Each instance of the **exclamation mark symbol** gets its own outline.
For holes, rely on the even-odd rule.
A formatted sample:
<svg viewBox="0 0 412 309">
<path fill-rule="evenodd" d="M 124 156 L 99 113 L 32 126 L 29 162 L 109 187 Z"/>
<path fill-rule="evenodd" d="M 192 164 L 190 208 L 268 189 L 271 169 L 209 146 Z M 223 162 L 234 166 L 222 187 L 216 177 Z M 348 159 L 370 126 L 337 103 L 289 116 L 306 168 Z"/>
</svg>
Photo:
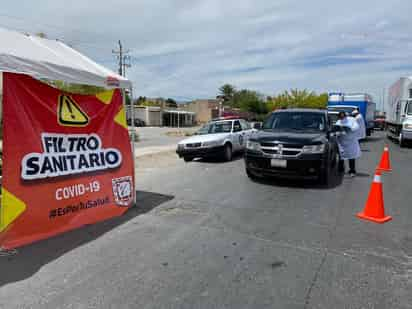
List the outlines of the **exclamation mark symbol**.
<svg viewBox="0 0 412 309">
<path fill-rule="evenodd" d="M 67 102 L 67 107 L 69 111 L 70 115 L 73 120 L 76 118 L 75 114 L 73 112 L 72 107 L 70 102 Z"/>
</svg>

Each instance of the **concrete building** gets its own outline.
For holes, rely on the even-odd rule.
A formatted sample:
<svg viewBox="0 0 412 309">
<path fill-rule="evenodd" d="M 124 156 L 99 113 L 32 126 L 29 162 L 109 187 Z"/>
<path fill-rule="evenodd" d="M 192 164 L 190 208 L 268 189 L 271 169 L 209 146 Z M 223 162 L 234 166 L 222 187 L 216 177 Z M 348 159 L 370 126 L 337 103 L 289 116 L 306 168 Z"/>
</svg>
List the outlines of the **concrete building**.
<svg viewBox="0 0 412 309">
<path fill-rule="evenodd" d="M 182 105 L 181 108 L 182 109 L 192 113 L 196 114 L 196 122 L 199 124 L 207 123 L 210 120 L 219 116 L 219 100 L 213 99 L 203 99 L 199 100 L 196 100 Z"/>
<path fill-rule="evenodd" d="M 161 107 L 155 106 L 134 106 L 134 118 L 137 119 L 143 120 L 147 126 L 159 126 L 182 127 L 187 127 L 195 125 L 196 121 L 196 113 L 179 109 L 165 109 Z M 131 118 L 131 106 L 126 106 L 126 117 L 129 121 Z"/>
<path fill-rule="evenodd" d="M 154 106 L 134 106 L 134 118 L 137 119 L 143 120 L 146 124 L 148 126 L 161 126 L 163 125 L 162 120 L 163 119 L 162 114 L 162 110 L 160 107 Z M 132 118 L 131 115 L 131 106 L 127 106 L 126 111 L 126 117 L 128 120 Z"/>
<path fill-rule="evenodd" d="M 187 127 L 194 126 L 196 122 L 196 114 L 193 112 L 177 109 L 166 109 L 168 110 L 163 110 L 163 124 L 164 126 L 175 127 Z"/>
</svg>

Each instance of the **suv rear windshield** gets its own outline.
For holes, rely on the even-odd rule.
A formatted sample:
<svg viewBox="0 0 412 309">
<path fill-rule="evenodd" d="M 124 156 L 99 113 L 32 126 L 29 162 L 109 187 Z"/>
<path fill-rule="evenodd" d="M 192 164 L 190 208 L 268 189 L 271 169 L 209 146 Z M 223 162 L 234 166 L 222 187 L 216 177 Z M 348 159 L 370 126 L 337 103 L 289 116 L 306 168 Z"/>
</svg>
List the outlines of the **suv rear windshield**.
<svg viewBox="0 0 412 309">
<path fill-rule="evenodd" d="M 306 112 L 280 112 L 276 113 L 273 113 L 266 121 L 263 125 L 263 130 L 284 131 L 312 131 L 321 132 L 325 131 L 326 127 L 325 119 L 324 115 L 320 113 Z"/>
</svg>

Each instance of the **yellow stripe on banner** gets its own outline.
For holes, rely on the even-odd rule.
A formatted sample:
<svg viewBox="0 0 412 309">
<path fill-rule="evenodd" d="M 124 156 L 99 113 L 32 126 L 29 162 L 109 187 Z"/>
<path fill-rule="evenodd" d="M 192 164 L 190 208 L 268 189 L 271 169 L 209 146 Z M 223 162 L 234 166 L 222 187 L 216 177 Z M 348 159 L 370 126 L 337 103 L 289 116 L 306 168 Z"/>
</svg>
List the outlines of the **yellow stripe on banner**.
<svg viewBox="0 0 412 309">
<path fill-rule="evenodd" d="M 114 90 L 109 90 L 107 91 L 101 92 L 97 94 L 96 95 L 96 96 L 99 100 L 105 104 L 110 104 L 112 100 L 114 92 Z"/>
<path fill-rule="evenodd" d="M 0 209 L 0 232 L 1 232 L 21 215 L 26 209 L 26 204 L 11 193 L 9 192 L 3 187 L 2 190 L 2 199 Z"/>
<path fill-rule="evenodd" d="M 123 106 L 113 120 L 118 124 L 125 128 L 127 131 L 128 129 L 126 118 L 125 108 Z"/>
</svg>

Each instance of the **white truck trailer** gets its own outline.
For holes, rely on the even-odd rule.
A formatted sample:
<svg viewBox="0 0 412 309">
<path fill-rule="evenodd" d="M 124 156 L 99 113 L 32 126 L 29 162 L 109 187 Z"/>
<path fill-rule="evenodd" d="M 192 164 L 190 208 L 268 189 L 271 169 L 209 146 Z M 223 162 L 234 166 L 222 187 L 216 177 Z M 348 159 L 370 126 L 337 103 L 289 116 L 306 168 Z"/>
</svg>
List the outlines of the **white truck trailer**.
<svg viewBox="0 0 412 309">
<path fill-rule="evenodd" d="M 407 141 L 412 141 L 412 77 L 402 77 L 389 88 L 388 99 L 385 103 L 384 110 L 386 112 L 387 134 L 389 138 L 399 141 L 400 147 L 404 147 Z"/>
</svg>

